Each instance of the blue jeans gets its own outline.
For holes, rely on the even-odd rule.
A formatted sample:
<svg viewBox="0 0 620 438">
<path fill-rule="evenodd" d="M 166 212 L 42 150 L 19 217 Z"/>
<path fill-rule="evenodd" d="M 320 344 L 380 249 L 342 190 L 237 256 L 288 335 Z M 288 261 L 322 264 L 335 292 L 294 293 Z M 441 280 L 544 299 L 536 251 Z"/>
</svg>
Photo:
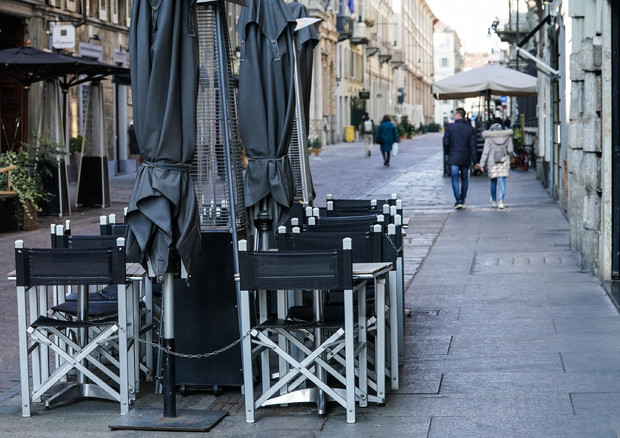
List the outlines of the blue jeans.
<svg viewBox="0 0 620 438">
<path fill-rule="evenodd" d="M 468 187 L 469 171 L 469 166 L 450 165 L 452 187 L 456 203 L 464 203 L 466 199 Z M 459 185 L 459 174 L 460 176 L 460 188 Z"/>
<path fill-rule="evenodd" d="M 506 177 L 500 177 L 496 178 L 490 178 L 490 185 L 491 197 L 492 201 L 503 201 L 505 195 L 506 181 Z"/>
</svg>

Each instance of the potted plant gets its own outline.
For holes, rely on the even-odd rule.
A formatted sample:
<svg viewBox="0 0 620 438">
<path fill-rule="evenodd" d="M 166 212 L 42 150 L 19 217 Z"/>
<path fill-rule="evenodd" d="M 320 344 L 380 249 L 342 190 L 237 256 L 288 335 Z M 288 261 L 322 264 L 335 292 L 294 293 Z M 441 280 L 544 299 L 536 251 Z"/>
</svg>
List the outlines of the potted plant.
<svg viewBox="0 0 620 438">
<path fill-rule="evenodd" d="M 309 138 L 308 141 L 308 151 L 310 155 L 314 154 L 318 157 L 320 153 L 322 144 L 321 145 L 321 140 L 317 137 L 313 138 Z"/>
<path fill-rule="evenodd" d="M 55 162 L 51 158 L 62 152 L 62 146 L 40 138 L 35 144 L 23 144 L 18 149 L 14 146 L 0 154 L 0 167 L 16 166 L 10 173 L 10 187 L 12 191 L 16 192 L 21 208 L 14 213 L 19 219 L 20 228 L 24 230 L 36 229 L 37 214 L 41 211 L 40 203 L 48 198 L 49 194 L 44 189 L 42 177 L 49 169 L 41 164 L 45 162 Z M 8 172 L 0 174 L 0 190 L 7 190 L 9 174 Z"/>
</svg>

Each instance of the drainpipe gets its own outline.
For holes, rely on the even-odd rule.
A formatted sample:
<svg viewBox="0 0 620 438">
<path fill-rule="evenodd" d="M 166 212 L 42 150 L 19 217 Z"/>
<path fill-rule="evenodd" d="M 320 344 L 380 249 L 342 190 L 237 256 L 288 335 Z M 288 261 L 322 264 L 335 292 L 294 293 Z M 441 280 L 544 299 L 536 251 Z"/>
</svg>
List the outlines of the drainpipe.
<svg viewBox="0 0 620 438">
<path fill-rule="evenodd" d="M 616 2 L 610 2 L 611 14 L 611 75 L 612 79 L 611 88 L 611 120 L 612 172 L 612 233 L 611 252 L 612 262 L 611 276 L 612 280 L 620 280 L 620 130 L 620 123 L 617 121 L 620 116 L 620 86 L 619 82 L 620 68 L 619 52 L 620 40 L 620 8 Z"/>
</svg>

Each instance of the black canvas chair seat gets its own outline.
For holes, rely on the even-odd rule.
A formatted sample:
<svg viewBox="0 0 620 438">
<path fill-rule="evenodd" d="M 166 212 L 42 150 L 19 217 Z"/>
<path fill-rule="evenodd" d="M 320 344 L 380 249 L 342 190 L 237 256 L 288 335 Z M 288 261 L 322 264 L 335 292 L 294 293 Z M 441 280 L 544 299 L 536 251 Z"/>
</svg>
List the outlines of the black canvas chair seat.
<svg viewBox="0 0 620 438">
<path fill-rule="evenodd" d="M 94 324 L 91 322 L 85 322 L 69 320 L 60 320 L 55 318 L 47 317 L 38 317 L 30 326 L 34 328 L 45 327 L 53 327 L 63 329 L 83 328 L 92 326 Z"/>
<path fill-rule="evenodd" d="M 98 301 L 108 301 L 113 302 L 117 301 L 118 297 L 118 293 L 117 289 L 115 285 L 108 285 L 101 289 L 94 292 L 89 292 L 89 302 Z M 65 296 L 65 301 L 77 301 L 77 292 L 73 292 Z"/>
<path fill-rule="evenodd" d="M 88 311 L 88 318 L 100 318 L 106 316 L 111 316 L 116 314 L 118 309 L 118 305 L 117 301 L 111 302 L 96 301 L 92 302 L 89 302 Z M 55 312 L 61 312 L 70 315 L 75 316 L 78 314 L 77 301 L 67 301 L 63 303 L 52 307 L 51 309 Z"/>
<path fill-rule="evenodd" d="M 338 318 L 330 318 L 326 317 L 323 321 L 312 321 L 312 317 L 306 318 L 296 318 L 299 320 L 294 320 L 290 313 L 288 319 L 270 318 L 263 322 L 256 325 L 255 327 L 261 329 L 282 328 L 288 330 L 308 330 L 317 328 L 326 329 L 336 329 L 342 327 L 344 319 L 344 305 L 342 305 L 342 315 Z M 298 306 L 301 308 L 305 309 L 305 306 Z"/>
</svg>

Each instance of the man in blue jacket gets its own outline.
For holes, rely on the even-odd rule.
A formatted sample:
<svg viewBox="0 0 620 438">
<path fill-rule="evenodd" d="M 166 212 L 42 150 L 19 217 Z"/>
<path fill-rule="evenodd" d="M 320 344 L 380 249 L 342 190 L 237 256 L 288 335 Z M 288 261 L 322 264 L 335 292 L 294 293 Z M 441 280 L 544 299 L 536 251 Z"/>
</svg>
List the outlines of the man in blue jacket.
<svg viewBox="0 0 620 438">
<path fill-rule="evenodd" d="M 455 110 L 455 123 L 446 126 L 443 142 L 444 152 L 447 157 L 447 162 L 450 167 L 452 182 L 452 186 L 455 199 L 455 209 L 462 209 L 465 203 L 468 187 L 469 170 L 472 163 L 477 162 L 477 154 L 475 130 L 465 119 L 466 112 L 462 107 Z M 460 177 L 460 187 L 459 184 L 459 175 Z"/>
</svg>

